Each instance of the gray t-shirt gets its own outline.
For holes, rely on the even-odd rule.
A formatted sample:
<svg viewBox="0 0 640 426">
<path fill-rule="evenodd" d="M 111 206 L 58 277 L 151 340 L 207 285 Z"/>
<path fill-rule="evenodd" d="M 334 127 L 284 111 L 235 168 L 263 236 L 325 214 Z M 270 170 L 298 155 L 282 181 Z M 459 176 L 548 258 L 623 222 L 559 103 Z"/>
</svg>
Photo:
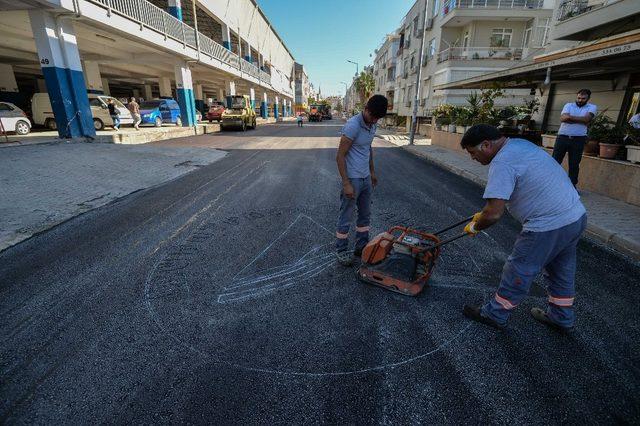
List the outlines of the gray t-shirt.
<svg viewBox="0 0 640 426">
<path fill-rule="evenodd" d="M 528 141 L 521 139 L 513 138 L 508 140 L 491 162 L 488 181 L 483 198 L 508 200 L 507 207 L 512 216 L 522 223 L 524 231 L 545 232 L 563 227 L 580 219 L 586 212 L 578 194 L 563 168 L 546 152 Z"/>
<path fill-rule="evenodd" d="M 370 174 L 369 165 L 369 161 L 371 149 L 371 145 L 376 132 L 377 125 L 367 125 L 364 120 L 362 113 L 350 118 L 345 124 L 342 130 L 342 134 L 354 142 L 346 155 L 346 162 L 347 176 L 350 178 L 367 178 Z"/>
</svg>

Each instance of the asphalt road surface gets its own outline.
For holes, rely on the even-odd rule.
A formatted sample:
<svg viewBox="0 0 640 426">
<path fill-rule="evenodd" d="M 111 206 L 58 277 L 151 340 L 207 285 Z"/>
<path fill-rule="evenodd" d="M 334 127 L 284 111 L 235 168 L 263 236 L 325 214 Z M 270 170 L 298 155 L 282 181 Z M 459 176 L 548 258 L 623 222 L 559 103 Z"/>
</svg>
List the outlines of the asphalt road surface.
<svg viewBox="0 0 640 426">
<path fill-rule="evenodd" d="M 264 126 L 246 133 L 233 132 L 166 143 L 218 147 L 230 152 L 224 159 L 164 185 L 136 193 L 67 222 L 0 254 L 0 423 L 306 423 L 396 424 L 419 423 L 638 423 L 640 419 L 640 267 L 587 242 L 579 244 L 577 330 L 571 337 L 557 334 L 529 318 L 530 307 L 545 305 L 544 280 L 536 281 L 530 296 L 515 312 L 506 331 L 501 332 L 467 321 L 460 312 L 464 303 L 478 303 L 491 296 L 519 227 L 509 217 L 479 237 L 462 239 L 445 247 L 429 286 L 419 297 L 411 298 L 359 283 L 352 268 L 337 266 L 331 253 L 340 187 L 334 157 L 341 123 L 335 120 L 298 128 L 292 123 Z M 482 205 L 482 189 L 378 139 L 375 156 L 380 185 L 375 189 L 372 222 L 375 234 L 395 224 L 412 225 L 431 231 L 476 212 Z"/>
</svg>

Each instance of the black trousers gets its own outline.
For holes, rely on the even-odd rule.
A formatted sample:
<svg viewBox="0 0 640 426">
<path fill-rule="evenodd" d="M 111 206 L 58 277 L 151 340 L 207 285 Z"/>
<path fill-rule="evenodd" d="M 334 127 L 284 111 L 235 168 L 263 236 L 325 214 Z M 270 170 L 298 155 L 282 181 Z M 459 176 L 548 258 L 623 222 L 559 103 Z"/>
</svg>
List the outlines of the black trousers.
<svg viewBox="0 0 640 426">
<path fill-rule="evenodd" d="M 561 165 L 567 152 L 568 154 L 569 169 L 568 174 L 574 186 L 578 184 L 579 167 L 587 137 L 572 137 L 572 138 L 562 135 L 558 135 L 556 139 L 552 156 Z"/>
</svg>

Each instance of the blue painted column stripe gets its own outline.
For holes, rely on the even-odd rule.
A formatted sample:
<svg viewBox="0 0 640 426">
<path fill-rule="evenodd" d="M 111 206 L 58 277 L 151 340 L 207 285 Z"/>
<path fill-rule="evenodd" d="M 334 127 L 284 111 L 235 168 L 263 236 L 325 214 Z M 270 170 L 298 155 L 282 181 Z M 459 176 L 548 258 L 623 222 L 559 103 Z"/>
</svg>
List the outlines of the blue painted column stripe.
<svg viewBox="0 0 640 426">
<path fill-rule="evenodd" d="M 266 119 L 267 117 L 268 111 L 267 102 L 263 101 L 262 103 L 261 101 L 261 114 L 262 118 Z"/>
<path fill-rule="evenodd" d="M 46 84 L 52 109 L 60 137 L 64 138 L 85 137 L 95 137 L 95 129 L 93 125 L 93 119 L 87 95 L 83 72 L 55 67 L 43 67 L 42 71 Z"/>
<path fill-rule="evenodd" d="M 177 89 L 177 101 L 180 107 L 182 123 L 184 127 L 189 127 L 195 125 L 195 100 L 194 95 L 192 89 Z"/>
<path fill-rule="evenodd" d="M 278 104 L 276 103 L 274 103 L 274 118 L 276 118 L 276 120 L 279 116 Z"/>
<path fill-rule="evenodd" d="M 229 50 L 231 50 L 231 46 L 229 41 L 223 41 L 223 47 L 224 47 Z"/>
<path fill-rule="evenodd" d="M 182 9 L 181 7 L 169 6 L 168 8 L 168 12 L 173 16 L 182 21 L 183 20 L 182 13 Z"/>
</svg>

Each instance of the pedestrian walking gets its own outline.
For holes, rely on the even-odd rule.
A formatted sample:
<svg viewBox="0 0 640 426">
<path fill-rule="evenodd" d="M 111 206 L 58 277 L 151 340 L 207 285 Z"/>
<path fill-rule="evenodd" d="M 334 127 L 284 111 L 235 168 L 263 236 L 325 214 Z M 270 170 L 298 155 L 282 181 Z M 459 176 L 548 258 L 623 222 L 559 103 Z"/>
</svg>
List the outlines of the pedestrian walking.
<svg viewBox="0 0 640 426">
<path fill-rule="evenodd" d="M 136 130 L 139 130 L 139 125 L 141 121 L 141 118 L 139 105 L 136 101 L 135 97 L 131 97 L 129 102 L 127 106 L 132 116 L 133 120 L 133 125 Z"/>
<path fill-rule="evenodd" d="M 116 106 L 114 99 L 109 99 L 108 106 L 108 110 L 110 115 L 113 122 L 113 124 L 114 130 L 119 131 L 120 122 L 119 115 L 120 113 Z"/>
<path fill-rule="evenodd" d="M 363 112 L 349 119 L 343 128 L 336 158 L 338 170 L 342 183 L 342 190 L 340 196 L 340 207 L 336 233 L 336 249 L 338 262 L 346 267 L 353 263 L 353 255 L 359 256 L 369 239 L 371 205 L 373 189 L 378 181 L 375 173 L 372 146 L 372 142 L 376 132 L 376 124 L 378 120 L 386 115 L 388 102 L 385 96 L 375 95 L 368 100 Z M 353 212 L 357 208 L 355 249 L 353 254 L 348 250 L 348 237 L 353 218 Z"/>
<path fill-rule="evenodd" d="M 577 97 L 575 103 L 567 103 L 563 108 L 561 115 L 561 123 L 553 150 L 553 158 L 561 165 L 567 152 L 568 153 L 569 169 L 569 176 L 574 186 L 578 184 L 579 167 L 582 157 L 583 150 L 587 140 L 588 125 L 595 116 L 597 112 L 597 106 L 589 102 L 592 92 L 588 89 L 582 89 L 577 92 Z"/>
<path fill-rule="evenodd" d="M 475 321 L 498 328 L 505 327 L 510 314 L 525 298 L 534 279 L 544 268 L 548 282 L 548 305 L 546 311 L 536 307 L 530 311 L 533 318 L 559 331 L 571 331 L 575 321 L 574 303 L 575 293 L 576 250 L 577 244 L 586 226 L 586 211 L 575 188 L 560 165 L 538 147 L 526 140 L 517 138 L 506 138 L 493 126 L 481 124 L 470 128 L 463 136 L 461 146 L 468 151 L 472 158 L 484 165 L 490 165 L 488 180 L 484 193 L 486 204 L 482 211 L 475 214 L 472 220 L 465 228 L 465 232 L 473 236 L 499 221 L 507 207 L 512 216 L 522 224 L 522 229 L 504 266 L 498 290 L 492 298 L 482 306 L 464 306 L 463 311 L 465 316 Z"/>
<path fill-rule="evenodd" d="M 303 125 L 303 116 L 302 112 L 299 112 L 297 116 L 297 123 L 298 127 L 302 127 Z"/>
</svg>

